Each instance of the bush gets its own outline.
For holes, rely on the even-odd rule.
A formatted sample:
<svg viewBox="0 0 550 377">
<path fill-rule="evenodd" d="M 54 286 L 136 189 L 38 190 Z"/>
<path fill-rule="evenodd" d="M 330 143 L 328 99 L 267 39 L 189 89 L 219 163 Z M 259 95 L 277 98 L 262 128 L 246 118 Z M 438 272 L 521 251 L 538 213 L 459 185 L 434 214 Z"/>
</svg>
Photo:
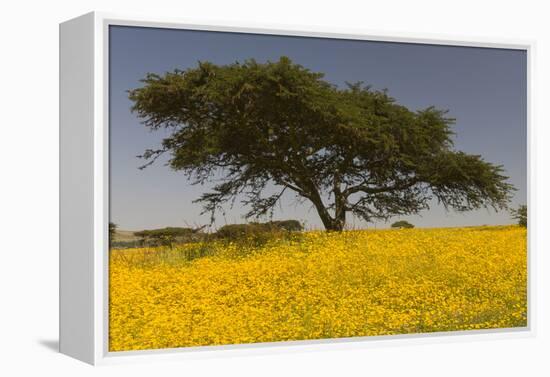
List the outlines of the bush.
<svg viewBox="0 0 550 377">
<path fill-rule="evenodd" d="M 402 220 L 403 221 L 398 221 L 393 223 L 391 226 L 392 228 L 407 229 L 414 228 L 414 225 L 406 221 Z"/>
<path fill-rule="evenodd" d="M 232 240 L 245 239 L 265 240 L 271 236 L 275 235 L 280 236 L 286 233 L 295 232 L 303 230 L 302 225 L 296 220 L 285 220 L 283 221 L 274 221 L 263 223 L 254 222 L 246 224 L 229 224 L 221 227 L 216 233 L 216 237 L 221 239 Z"/>
<path fill-rule="evenodd" d="M 266 223 L 269 226 L 289 231 L 300 231 L 304 230 L 302 225 L 299 221 L 295 220 L 283 220 L 281 221 L 274 221 Z"/>
<path fill-rule="evenodd" d="M 260 232 L 265 230 L 260 227 L 253 223 L 251 224 L 230 224 L 223 226 L 215 233 L 218 238 L 229 239 L 234 239 L 246 237 L 253 235 Z"/>
<path fill-rule="evenodd" d="M 172 247 L 174 243 L 183 243 L 194 242 L 202 240 L 205 235 L 196 229 L 191 228 L 169 227 L 160 229 L 146 230 L 134 232 L 135 236 L 140 238 L 141 245 L 148 246 L 165 246 Z"/>
<path fill-rule="evenodd" d="M 527 206 L 525 205 L 520 205 L 517 210 L 511 209 L 512 218 L 518 221 L 518 225 L 522 226 L 523 227 L 527 227 Z"/>
</svg>

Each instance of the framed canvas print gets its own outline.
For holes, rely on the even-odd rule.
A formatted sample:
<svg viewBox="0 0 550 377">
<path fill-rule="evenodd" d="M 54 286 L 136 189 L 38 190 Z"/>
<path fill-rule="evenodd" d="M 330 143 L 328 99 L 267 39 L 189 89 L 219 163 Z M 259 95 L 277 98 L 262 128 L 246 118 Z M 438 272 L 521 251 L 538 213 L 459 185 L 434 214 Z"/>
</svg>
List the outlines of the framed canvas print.
<svg viewBox="0 0 550 377">
<path fill-rule="evenodd" d="M 529 175 L 529 81 L 531 44 L 520 42 L 437 40 L 411 36 L 365 35 L 343 31 L 262 29 L 238 25 L 204 25 L 91 13 L 60 25 L 60 218 L 60 351 L 91 364 L 165 356 L 252 352 L 256 350 L 337 347 L 344 345 L 445 339 L 532 335 L 531 285 L 532 252 L 528 249 Z"/>
</svg>

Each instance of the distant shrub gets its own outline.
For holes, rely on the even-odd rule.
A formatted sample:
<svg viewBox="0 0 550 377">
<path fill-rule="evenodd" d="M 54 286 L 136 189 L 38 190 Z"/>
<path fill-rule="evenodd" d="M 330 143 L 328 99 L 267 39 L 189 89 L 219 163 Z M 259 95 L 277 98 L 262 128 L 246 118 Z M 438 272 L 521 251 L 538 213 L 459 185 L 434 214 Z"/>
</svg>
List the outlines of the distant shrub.
<svg viewBox="0 0 550 377">
<path fill-rule="evenodd" d="M 146 230 L 135 232 L 134 231 L 134 235 L 140 237 L 154 237 L 158 235 L 170 235 L 175 237 L 178 236 L 188 236 L 196 232 L 193 228 L 170 227 L 165 227 L 167 228 L 158 229 Z"/>
<path fill-rule="evenodd" d="M 286 233 L 301 231 L 303 228 L 299 221 L 295 220 L 284 220 L 282 221 L 272 221 L 264 223 L 253 222 L 246 224 L 229 224 L 221 227 L 216 233 L 217 238 L 229 240 L 250 239 L 254 239 L 258 241 L 264 241 L 274 235 L 280 236 Z"/>
<path fill-rule="evenodd" d="M 392 228 L 407 229 L 414 228 L 414 225 L 406 221 L 402 220 L 403 221 L 398 221 L 393 223 L 391 226 Z"/>
<path fill-rule="evenodd" d="M 261 227 L 256 224 L 252 223 L 250 224 L 230 224 L 223 226 L 216 232 L 216 236 L 219 238 L 229 239 L 233 239 L 251 236 L 257 233 L 264 231 Z"/>
<path fill-rule="evenodd" d="M 527 227 L 527 206 L 525 205 L 520 205 L 517 210 L 513 209 L 510 211 L 512 215 L 512 218 L 518 221 L 518 225 L 519 225 L 523 227 Z"/>
<path fill-rule="evenodd" d="M 282 220 L 280 221 L 276 221 L 268 222 L 267 224 L 275 227 L 289 231 L 300 231 L 304 230 L 302 225 L 299 221 L 295 220 Z"/>
<path fill-rule="evenodd" d="M 175 227 L 165 227 L 167 228 L 138 231 L 133 233 L 135 236 L 140 238 L 141 245 L 148 246 L 165 246 L 172 247 L 174 243 L 185 243 L 203 240 L 204 235 L 199 229 Z"/>
</svg>

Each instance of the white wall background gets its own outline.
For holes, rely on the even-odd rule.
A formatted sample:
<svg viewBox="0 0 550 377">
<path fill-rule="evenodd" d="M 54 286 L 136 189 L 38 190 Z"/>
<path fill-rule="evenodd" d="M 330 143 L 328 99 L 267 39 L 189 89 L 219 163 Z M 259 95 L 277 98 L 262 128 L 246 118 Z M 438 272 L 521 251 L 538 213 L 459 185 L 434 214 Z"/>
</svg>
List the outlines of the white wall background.
<svg viewBox="0 0 550 377">
<path fill-rule="evenodd" d="M 291 0 L 253 1 L 120 0 L 40 1 L 21 0 L 1 2 L 0 117 L 1 136 L 0 227 L 2 236 L 0 266 L 0 375 L 77 375 L 134 376 L 195 375 L 246 376 L 259 374 L 269 376 L 289 375 L 454 376 L 550 376 L 550 254 L 547 214 L 550 210 L 548 201 L 549 181 L 545 161 L 549 161 L 549 136 L 550 40 L 549 11 L 543 1 L 417 1 L 301 1 Z M 262 23 L 354 28 L 382 32 L 414 32 L 443 37 L 447 35 L 468 37 L 523 38 L 537 41 L 533 120 L 536 131 L 535 174 L 537 196 L 530 209 L 535 218 L 530 229 L 536 234 L 537 336 L 533 338 L 444 343 L 431 342 L 412 345 L 324 352 L 302 352 L 256 356 L 93 368 L 54 352 L 57 343 L 58 323 L 58 23 L 92 10 L 188 18 L 213 22 L 220 20 Z"/>
</svg>

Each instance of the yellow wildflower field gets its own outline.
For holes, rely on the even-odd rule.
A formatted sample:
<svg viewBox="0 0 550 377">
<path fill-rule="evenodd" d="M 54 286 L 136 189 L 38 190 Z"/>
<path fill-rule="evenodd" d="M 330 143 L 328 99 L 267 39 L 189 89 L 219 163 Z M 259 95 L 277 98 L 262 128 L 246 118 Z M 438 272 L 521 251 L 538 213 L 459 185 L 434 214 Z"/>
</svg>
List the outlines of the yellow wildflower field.
<svg viewBox="0 0 550 377">
<path fill-rule="evenodd" d="M 356 230 L 337 233 L 317 231 L 303 232 L 297 237 L 271 239 L 260 245 L 212 241 L 207 244 L 184 244 L 171 248 L 151 248 L 110 250 L 110 269 L 109 348 L 115 351 L 263 342 L 480 329 L 520 327 L 527 326 L 527 250 L 526 229 L 515 226 L 442 228 L 395 230 Z"/>
</svg>

